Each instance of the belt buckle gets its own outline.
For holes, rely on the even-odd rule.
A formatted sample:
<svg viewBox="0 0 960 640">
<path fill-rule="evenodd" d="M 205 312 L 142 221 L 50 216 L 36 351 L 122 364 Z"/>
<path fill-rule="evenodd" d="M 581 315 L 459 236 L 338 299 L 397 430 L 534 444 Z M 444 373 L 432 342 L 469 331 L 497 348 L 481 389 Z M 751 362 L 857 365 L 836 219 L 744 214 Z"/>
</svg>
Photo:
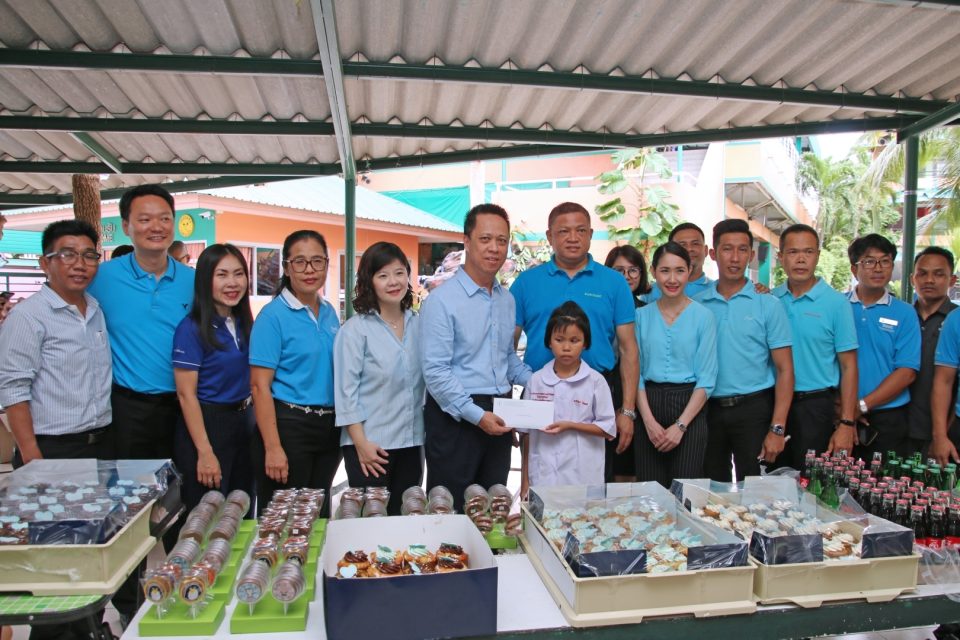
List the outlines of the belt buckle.
<svg viewBox="0 0 960 640">
<path fill-rule="evenodd" d="M 740 403 L 741 396 L 728 396 L 730 397 L 718 398 L 717 401 L 721 407 L 726 408 L 731 408 L 736 406 Z"/>
<path fill-rule="evenodd" d="M 248 397 L 241 402 L 238 407 L 237 411 L 242 411 L 248 408 L 252 405 L 252 397 Z"/>
</svg>

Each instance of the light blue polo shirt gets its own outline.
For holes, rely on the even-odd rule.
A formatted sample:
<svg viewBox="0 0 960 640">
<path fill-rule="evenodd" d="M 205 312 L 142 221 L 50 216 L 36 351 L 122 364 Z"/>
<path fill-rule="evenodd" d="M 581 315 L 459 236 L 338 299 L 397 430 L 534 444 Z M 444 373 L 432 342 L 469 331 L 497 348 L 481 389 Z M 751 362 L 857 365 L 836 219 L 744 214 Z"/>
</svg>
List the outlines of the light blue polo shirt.
<svg viewBox="0 0 960 640">
<path fill-rule="evenodd" d="M 855 288 L 846 294 L 852 308 L 858 336 L 858 368 L 859 374 L 858 397 L 862 398 L 875 390 L 896 368 L 908 368 L 919 372 L 921 356 L 921 336 L 918 316 L 912 306 L 893 297 L 887 292 L 874 304 L 866 306 L 860 301 Z M 870 407 L 871 410 L 893 408 L 905 405 L 910 401 L 909 388 L 905 388 L 900 394 L 886 404 L 876 407 Z"/>
<path fill-rule="evenodd" d="M 334 406 L 333 349 L 335 336 L 339 328 L 339 318 L 331 304 L 324 300 L 320 301 L 319 314 L 316 318 L 311 309 L 300 302 L 288 289 L 284 290 L 262 309 L 253 325 L 250 341 L 250 365 L 273 369 L 275 373 L 271 388 L 272 395 L 277 400 L 295 404 L 330 407 Z"/>
<path fill-rule="evenodd" d="M 960 369 L 960 313 L 949 313 L 942 324 L 935 356 L 935 365 Z M 960 395 L 958 395 L 955 413 L 960 416 Z"/>
<path fill-rule="evenodd" d="M 614 369 L 618 356 L 614 350 L 616 326 L 634 323 L 635 304 L 626 279 L 614 270 L 597 262 L 589 255 L 587 264 L 571 278 L 557 266 L 554 257 L 548 262 L 520 274 L 509 290 L 516 301 L 516 325 L 522 328 L 527 336 L 527 346 L 524 361 L 534 371 L 538 370 L 553 358 L 553 354 L 544 344 L 544 336 L 549 318 L 553 311 L 565 301 L 574 301 L 583 308 L 590 322 L 591 336 L 591 347 L 583 352 L 582 357 L 592 369 L 602 373 Z"/>
<path fill-rule="evenodd" d="M 713 397 L 725 397 L 752 393 L 773 387 L 776 381 L 776 371 L 770 350 L 792 346 L 792 337 L 789 321 L 780 300 L 769 294 L 757 294 L 754 283 L 747 279 L 745 286 L 728 300 L 717 291 L 717 282 L 713 282 L 695 298 L 715 315 L 717 330 L 718 377 Z"/>
<path fill-rule="evenodd" d="M 822 278 L 818 278 L 817 284 L 796 299 L 785 283 L 775 288 L 771 293 L 779 299 L 783 305 L 791 326 L 793 342 L 792 346 L 796 391 L 811 391 L 838 386 L 840 379 L 839 353 L 856 350 L 858 346 L 857 336 L 851 306 L 844 295 L 831 288 Z"/>
<path fill-rule="evenodd" d="M 168 257 L 166 273 L 158 280 L 153 274 L 145 272 L 136 261 L 134 253 L 103 263 L 88 290 L 98 301 L 104 313 L 112 348 L 113 374 L 115 384 L 146 394 L 170 393 L 175 391 L 175 387 L 171 357 L 174 333 L 181 320 L 189 313 L 192 307 L 195 270 Z"/>
<path fill-rule="evenodd" d="M 694 280 L 689 281 L 685 287 L 685 294 L 692 299 L 696 298 L 700 294 L 707 290 L 714 281 L 710 279 L 702 272 L 701 276 Z M 662 297 L 662 293 L 657 284 L 653 281 L 650 293 L 641 295 L 640 299 L 648 303 L 656 301 Z"/>
<path fill-rule="evenodd" d="M 703 388 L 709 398 L 712 394 L 716 383 L 718 366 L 717 359 L 716 324 L 712 313 L 698 302 L 692 301 L 670 325 L 666 324 L 657 304 L 650 304 L 635 310 L 636 321 L 635 330 L 640 352 L 640 372 L 638 389 L 645 389 L 646 382 L 671 383 L 695 383 L 695 388 Z"/>
</svg>

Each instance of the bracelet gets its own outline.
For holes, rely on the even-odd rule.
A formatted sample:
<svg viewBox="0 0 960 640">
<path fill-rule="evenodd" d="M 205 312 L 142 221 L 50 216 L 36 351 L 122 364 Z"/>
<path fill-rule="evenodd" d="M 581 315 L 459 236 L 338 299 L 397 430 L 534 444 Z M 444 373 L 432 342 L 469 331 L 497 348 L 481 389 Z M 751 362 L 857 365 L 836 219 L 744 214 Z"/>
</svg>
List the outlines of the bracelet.
<svg viewBox="0 0 960 640">
<path fill-rule="evenodd" d="M 680 432 L 685 434 L 687 432 L 688 426 L 679 420 L 678 419 L 675 423 L 675 425 L 679 428 Z"/>
<path fill-rule="evenodd" d="M 847 419 L 841 419 L 837 421 L 839 425 L 847 426 L 851 427 L 855 427 L 856 425 L 855 421 Z"/>
</svg>

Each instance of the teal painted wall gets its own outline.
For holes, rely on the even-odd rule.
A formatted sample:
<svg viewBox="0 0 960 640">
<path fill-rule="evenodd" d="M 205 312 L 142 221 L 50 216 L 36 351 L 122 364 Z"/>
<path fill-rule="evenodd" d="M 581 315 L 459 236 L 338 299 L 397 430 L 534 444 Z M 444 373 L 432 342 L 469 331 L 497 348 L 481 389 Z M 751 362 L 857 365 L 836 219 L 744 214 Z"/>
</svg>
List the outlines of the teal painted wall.
<svg viewBox="0 0 960 640">
<path fill-rule="evenodd" d="M 209 245 L 215 243 L 215 219 L 213 210 L 200 208 L 177 210 L 175 224 L 175 239 L 187 242 L 194 242 L 205 241 Z M 129 237 L 123 233 L 120 216 L 110 216 L 102 218 L 102 244 L 106 247 L 111 247 L 123 244 L 131 244 Z M 179 223 L 183 215 L 188 215 L 192 218 L 194 225 L 193 233 L 189 236 L 183 236 L 180 232 Z M 201 214 L 211 214 L 208 218 L 201 217 Z"/>
</svg>

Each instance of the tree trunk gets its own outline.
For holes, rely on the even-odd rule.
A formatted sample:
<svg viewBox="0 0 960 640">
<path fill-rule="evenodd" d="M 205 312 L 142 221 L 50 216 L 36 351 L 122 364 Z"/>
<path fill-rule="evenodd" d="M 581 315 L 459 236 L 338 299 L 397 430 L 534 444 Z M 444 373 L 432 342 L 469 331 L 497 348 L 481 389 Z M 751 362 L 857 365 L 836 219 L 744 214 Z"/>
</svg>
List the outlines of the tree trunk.
<svg viewBox="0 0 960 640">
<path fill-rule="evenodd" d="M 100 180 L 98 175 L 80 175 L 74 174 L 72 178 L 72 187 L 75 219 L 84 220 L 93 225 L 99 239 L 101 235 L 101 213 Z M 101 244 L 98 240 L 98 249 Z"/>
</svg>

